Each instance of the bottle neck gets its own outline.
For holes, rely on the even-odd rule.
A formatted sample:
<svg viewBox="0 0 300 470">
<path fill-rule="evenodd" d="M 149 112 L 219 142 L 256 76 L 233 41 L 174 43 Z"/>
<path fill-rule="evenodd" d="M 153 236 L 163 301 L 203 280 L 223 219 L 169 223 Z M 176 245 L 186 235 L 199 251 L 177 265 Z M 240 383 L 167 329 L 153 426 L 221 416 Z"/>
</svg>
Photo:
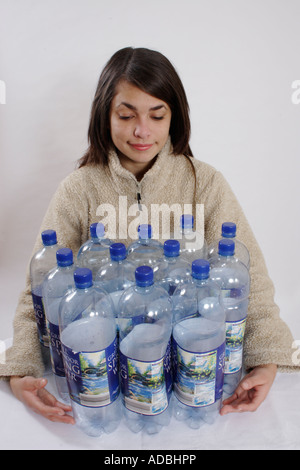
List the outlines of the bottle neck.
<svg viewBox="0 0 300 470">
<path fill-rule="evenodd" d="M 57 251 L 58 244 L 56 243 L 57 244 L 49 245 L 43 245 L 43 248 L 49 250 L 55 250 Z"/>
<path fill-rule="evenodd" d="M 140 238 L 138 239 L 140 243 L 144 244 L 148 244 L 150 242 L 151 238 L 147 237 L 149 238 L 138 237 Z"/>
<path fill-rule="evenodd" d="M 92 242 L 96 244 L 101 244 L 105 238 L 106 237 L 91 237 Z"/>
<path fill-rule="evenodd" d="M 222 238 L 229 240 L 234 240 L 236 239 L 236 235 L 232 235 L 222 234 Z"/>
<path fill-rule="evenodd" d="M 62 270 L 63 271 L 68 271 L 73 269 L 74 268 L 74 264 L 70 264 L 72 265 L 65 265 L 67 266 L 59 265 L 58 264 L 58 269 Z"/>
<path fill-rule="evenodd" d="M 207 277 L 203 279 L 198 279 L 194 277 L 192 277 L 193 281 L 194 282 L 196 286 L 203 286 L 201 285 L 206 284 L 209 278 Z"/>
<path fill-rule="evenodd" d="M 192 227 L 188 227 L 186 228 L 182 228 L 181 231 L 184 235 L 185 234 L 192 233 L 193 232 L 193 228 Z"/>
<path fill-rule="evenodd" d="M 167 262 L 169 263 L 173 263 L 177 260 L 179 259 L 179 253 L 178 255 L 170 256 L 165 255 L 164 257 Z"/>
<path fill-rule="evenodd" d="M 154 283 L 151 284 L 146 286 L 141 286 L 137 284 L 136 285 L 136 291 L 142 294 L 145 294 L 149 292 L 153 289 L 154 285 Z"/>
<path fill-rule="evenodd" d="M 219 253 L 219 258 L 223 260 L 229 260 L 234 258 L 234 255 L 224 255 Z"/>
<path fill-rule="evenodd" d="M 111 258 L 111 263 L 115 265 L 119 265 L 124 263 L 125 260 L 126 262 L 126 258 L 118 258 L 120 259 L 115 258 Z"/>
<path fill-rule="evenodd" d="M 76 291 L 77 291 L 79 295 L 83 295 L 91 291 L 93 287 L 93 285 L 88 285 L 90 286 L 82 287 L 74 286 L 76 287 Z"/>
</svg>

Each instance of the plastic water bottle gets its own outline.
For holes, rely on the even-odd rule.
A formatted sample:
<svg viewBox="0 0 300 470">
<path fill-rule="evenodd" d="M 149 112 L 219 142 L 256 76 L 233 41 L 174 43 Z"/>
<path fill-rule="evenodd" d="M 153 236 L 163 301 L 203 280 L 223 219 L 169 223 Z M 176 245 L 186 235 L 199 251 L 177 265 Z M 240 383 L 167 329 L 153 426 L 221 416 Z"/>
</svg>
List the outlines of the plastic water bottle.
<svg viewBox="0 0 300 470">
<path fill-rule="evenodd" d="M 178 240 L 171 239 L 164 242 L 164 258 L 160 266 L 159 273 L 159 277 L 158 284 L 166 290 L 171 297 L 175 290 L 180 284 L 184 282 L 191 277 L 191 267 L 189 263 L 185 260 L 180 258 L 180 244 Z"/>
<path fill-rule="evenodd" d="M 163 256 L 163 245 L 159 241 L 152 238 L 152 226 L 149 224 L 140 224 L 138 228 L 138 234 L 139 238 L 128 246 L 128 260 L 134 263 L 136 267 L 140 266 L 145 265 L 152 267 L 154 274 L 155 280 L 158 273 L 159 265 L 162 260 Z"/>
<path fill-rule="evenodd" d="M 57 266 L 50 271 L 46 277 L 43 284 L 42 290 L 44 307 L 47 321 L 47 326 L 50 342 L 50 349 L 52 369 L 55 379 L 58 392 L 61 398 L 65 401 L 69 401 L 69 395 L 67 383 L 65 375 L 61 346 L 59 327 L 59 308 L 61 301 L 65 294 L 74 287 L 74 275 L 73 254 L 71 249 L 65 248 L 61 248 L 56 252 Z"/>
<path fill-rule="evenodd" d="M 110 247 L 110 253 L 111 261 L 103 266 L 98 272 L 95 278 L 95 284 L 103 288 L 111 296 L 115 310 L 115 314 L 117 316 L 119 299 L 124 291 L 135 283 L 135 265 L 127 260 L 127 251 L 125 245 L 122 243 L 113 243 Z"/>
<path fill-rule="evenodd" d="M 56 266 L 56 252 L 59 247 L 57 243 L 57 236 L 55 230 L 47 230 L 41 233 L 43 248 L 33 255 L 30 264 L 30 270 L 31 290 L 33 303 L 37 325 L 39 339 L 41 346 L 43 360 L 45 367 L 45 371 L 47 372 L 51 370 L 51 366 L 49 344 L 49 339 L 47 330 L 46 319 L 43 303 L 42 290 L 42 284 L 48 272 Z"/>
<path fill-rule="evenodd" d="M 103 223 L 93 223 L 90 227 L 90 239 L 81 246 L 78 252 L 77 257 L 77 267 L 82 267 L 87 268 L 91 270 L 94 278 L 101 266 L 102 266 L 110 261 L 110 257 L 109 250 L 111 244 L 112 244 L 111 240 L 105 237 L 105 231 Z"/>
<path fill-rule="evenodd" d="M 68 384 L 72 407 L 77 426 L 87 435 L 96 437 L 104 432 L 109 433 L 115 430 L 119 425 L 121 413 L 119 393 L 118 356 L 117 350 L 116 325 L 111 299 L 104 290 L 93 286 L 91 269 L 83 268 L 77 268 L 74 273 L 75 288 L 63 298 L 60 308 L 60 331 L 65 371 Z"/>
<path fill-rule="evenodd" d="M 235 244 L 233 240 L 228 239 L 224 239 L 219 242 L 219 257 L 211 260 L 211 278 L 216 281 L 222 290 L 222 293 L 226 317 L 226 348 L 225 367 L 224 392 L 228 394 L 232 394 L 240 381 L 242 376 L 243 352 L 243 344 L 248 308 L 250 289 L 250 279 L 249 272 L 245 265 L 234 256 Z"/>
<path fill-rule="evenodd" d="M 224 222 L 222 225 L 221 238 L 232 239 L 235 243 L 235 257 L 245 264 L 248 269 L 250 268 L 250 255 L 248 250 L 245 244 L 240 241 L 236 238 L 236 230 L 237 232 L 236 224 L 232 222 Z M 218 257 L 219 239 L 210 244 L 208 248 L 208 259 L 210 260 Z"/>
<path fill-rule="evenodd" d="M 186 260 L 190 263 L 197 259 L 207 259 L 207 244 L 203 234 L 194 230 L 194 219 L 193 215 L 189 214 L 183 214 L 180 218 L 180 229 L 174 232 L 174 238 L 180 240 L 181 252 L 181 258 Z"/>
<path fill-rule="evenodd" d="M 176 418 L 181 421 L 185 421 L 190 427 L 196 429 L 205 423 L 212 424 L 218 415 L 221 406 L 223 389 L 225 352 L 225 316 L 220 287 L 209 278 L 209 261 L 200 259 L 192 262 L 192 281 L 185 283 L 176 290 L 173 296 L 174 310 L 173 343 L 174 383 L 174 413 Z"/>
<path fill-rule="evenodd" d="M 144 429 L 149 435 L 159 432 L 162 427 L 168 425 L 172 414 L 170 404 L 172 389 L 171 352 L 170 343 L 172 328 L 172 300 L 165 290 L 153 283 L 153 269 L 147 265 L 136 268 L 136 285 L 126 290 L 120 299 L 119 306 L 120 356 L 120 368 L 121 386 L 123 401 L 123 412 L 127 426 L 134 432 L 138 432 Z"/>
</svg>

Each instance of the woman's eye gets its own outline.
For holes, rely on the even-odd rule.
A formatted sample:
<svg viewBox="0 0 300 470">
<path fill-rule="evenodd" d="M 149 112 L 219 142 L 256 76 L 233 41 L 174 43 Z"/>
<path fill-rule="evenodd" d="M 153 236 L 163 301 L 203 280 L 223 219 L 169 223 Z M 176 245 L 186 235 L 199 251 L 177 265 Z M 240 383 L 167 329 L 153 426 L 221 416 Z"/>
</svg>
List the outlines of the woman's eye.
<svg viewBox="0 0 300 470">
<path fill-rule="evenodd" d="M 128 120 L 133 117 L 131 116 L 125 116 L 121 115 L 118 117 L 122 120 Z"/>
<path fill-rule="evenodd" d="M 119 115 L 119 119 L 124 120 L 129 120 L 135 117 L 132 115 Z M 164 119 L 164 116 L 152 116 L 151 118 L 154 120 L 159 121 Z"/>
</svg>

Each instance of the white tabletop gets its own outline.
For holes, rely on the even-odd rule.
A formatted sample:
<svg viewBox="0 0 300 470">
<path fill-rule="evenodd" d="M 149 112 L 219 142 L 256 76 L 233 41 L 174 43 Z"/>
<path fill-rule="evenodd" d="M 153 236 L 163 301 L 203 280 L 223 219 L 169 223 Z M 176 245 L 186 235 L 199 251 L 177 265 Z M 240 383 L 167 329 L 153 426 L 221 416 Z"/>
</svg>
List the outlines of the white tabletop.
<svg viewBox="0 0 300 470">
<path fill-rule="evenodd" d="M 135 434 L 128 430 L 123 421 L 114 433 L 96 438 L 91 438 L 85 435 L 75 426 L 49 422 L 28 409 L 13 396 L 8 383 L 0 381 L 0 414 L 1 418 L 0 445 L 1 450 L 23 449 L 34 450 L 40 449 L 51 450 L 105 450 L 107 455 L 111 455 L 113 450 L 173 450 L 182 451 L 186 450 L 227 449 L 300 449 L 300 409 L 299 405 L 300 387 L 300 375 L 296 373 L 289 374 L 278 373 L 272 388 L 266 400 L 255 413 L 231 414 L 221 417 L 212 425 L 206 425 L 197 430 L 193 430 L 173 418 L 169 426 L 156 435 L 150 436 L 143 433 Z M 50 392 L 55 394 L 53 378 L 47 377 L 49 381 L 47 387 Z"/>
</svg>

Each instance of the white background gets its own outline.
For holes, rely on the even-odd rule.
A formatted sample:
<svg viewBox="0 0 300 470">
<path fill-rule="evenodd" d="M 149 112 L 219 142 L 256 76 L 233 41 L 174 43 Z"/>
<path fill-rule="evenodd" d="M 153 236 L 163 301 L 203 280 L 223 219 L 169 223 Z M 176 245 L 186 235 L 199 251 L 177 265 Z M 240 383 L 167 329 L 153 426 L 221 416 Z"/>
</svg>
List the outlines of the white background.
<svg viewBox="0 0 300 470">
<path fill-rule="evenodd" d="M 192 131 L 192 147 L 195 157 L 211 164 L 222 171 L 239 199 L 264 253 L 269 271 L 276 288 L 276 299 L 281 309 L 281 315 L 291 328 L 296 339 L 300 339 L 299 304 L 299 205 L 300 105 L 292 102 L 292 84 L 300 78 L 299 46 L 300 42 L 300 2 L 296 0 L 80 0 L 0 0 L 0 78 L 6 85 L 6 104 L 0 104 L 0 191 L 1 201 L 0 224 L 0 306 L 0 341 L 12 336 L 12 321 L 19 293 L 24 286 L 25 270 L 46 208 L 61 179 L 71 172 L 87 147 L 87 131 L 91 104 L 100 72 L 106 62 L 116 50 L 128 46 L 152 48 L 164 53 L 174 64 L 184 83 L 191 109 Z"/>
</svg>

